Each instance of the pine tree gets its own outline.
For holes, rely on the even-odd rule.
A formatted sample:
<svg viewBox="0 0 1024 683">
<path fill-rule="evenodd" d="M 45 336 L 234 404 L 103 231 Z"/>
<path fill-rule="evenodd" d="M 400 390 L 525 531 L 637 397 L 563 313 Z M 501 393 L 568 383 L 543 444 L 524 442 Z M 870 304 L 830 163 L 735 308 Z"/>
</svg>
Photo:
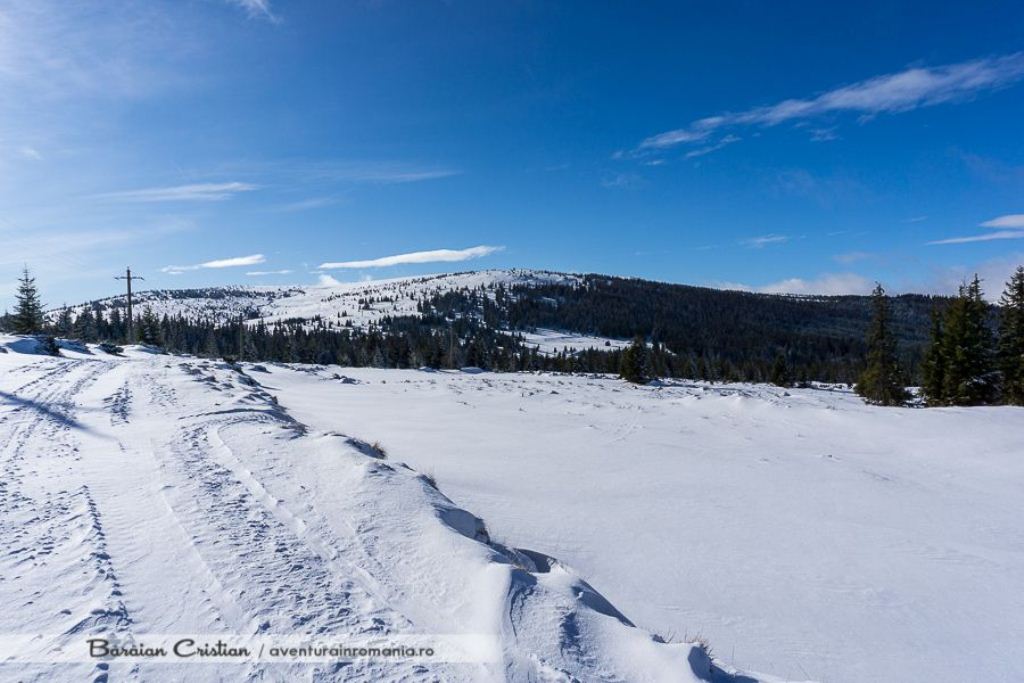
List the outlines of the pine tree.
<svg viewBox="0 0 1024 683">
<path fill-rule="evenodd" d="M 163 342 L 159 318 L 154 313 L 148 305 L 144 310 L 138 324 L 139 336 L 141 343 L 153 346 L 160 346 Z"/>
<path fill-rule="evenodd" d="M 786 362 L 786 354 L 780 351 L 775 355 L 775 359 L 772 363 L 772 369 L 768 376 L 768 381 L 778 387 L 789 387 L 793 386 L 793 379 L 790 375 L 789 366 Z"/>
<path fill-rule="evenodd" d="M 1003 387 L 1003 399 L 1008 403 L 1016 405 L 1024 405 L 1024 266 L 1019 266 L 1007 284 L 1000 300 L 1002 310 L 999 330 L 998 351 L 999 364 L 1002 371 Z"/>
<path fill-rule="evenodd" d="M 945 361 L 943 392 L 945 403 L 952 405 L 980 405 L 994 403 L 998 397 L 998 374 L 995 368 L 992 333 L 988 326 L 988 307 L 983 298 L 979 279 L 976 274 L 971 283 L 961 286 L 959 294 L 948 310 L 944 325 L 943 354 Z"/>
<path fill-rule="evenodd" d="M 73 333 L 73 321 L 70 309 L 65 305 L 59 312 L 56 324 L 56 332 L 61 336 L 66 338 L 71 336 Z"/>
<path fill-rule="evenodd" d="M 881 284 L 877 284 L 872 294 L 874 314 L 869 330 L 867 340 L 868 351 L 866 368 L 857 381 L 856 392 L 870 402 L 886 406 L 900 405 L 906 402 L 909 396 L 904 383 L 902 370 L 899 365 L 895 338 L 890 328 L 890 315 L 888 299 Z"/>
<path fill-rule="evenodd" d="M 40 301 L 34 278 L 30 276 L 29 270 L 26 266 L 20 279 L 16 295 L 17 307 L 14 317 L 14 328 L 16 333 L 23 334 L 36 334 L 41 332 L 43 327 L 42 305 Z"/>
<path fill-rule="evenodd" d="M 633 341 L 630 346 L 621 352 L 619 372 L 621 378 L 633 383 L 645 383 L 648 378 L 648 367 L 647 348 L 643 337 L 638 335 Z"/>
<path fill-rule="evenodd" d="M 75 320 L 73 326 L 73 330 L 74 336 L 82 341 L 89 342 L 97 341 L 97 318 L 89 308 L 84 308 L 78 315 Z"/>
<path fill-rule="evenodd" d="M 946 362 L 944 354 L 944 340 L 943 313 L 937 306 L 932 313 L 931 341 L 923 359 L 922 366 L 923 383 L 922 387 L 925 398 L 929 405 L 942 405 L 946 402 L 945 389 L 945 378 Z"/>
</svg>

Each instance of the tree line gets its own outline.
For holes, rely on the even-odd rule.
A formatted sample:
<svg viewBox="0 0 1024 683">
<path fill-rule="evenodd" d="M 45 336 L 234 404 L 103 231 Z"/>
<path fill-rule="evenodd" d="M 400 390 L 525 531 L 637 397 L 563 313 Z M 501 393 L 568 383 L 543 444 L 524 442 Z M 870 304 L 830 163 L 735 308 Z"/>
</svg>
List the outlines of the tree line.
<svg viewBox="0 0 1024 683">
<path fill-rule="evenodd" d="M 943 306 L 937 307 L 932 314 L 930 341 L 922 365 L 922 397 L 929 406 L 958 406 L 1003 404 L 1024 405 L 1024 265 L 1013 273 L 1000 299 L 997 317 L 986 302 L 978 276 L 960 286 L 957 296 Z M 902 405 L 909 399 L 906 376 L 899 362 L 895 339 L 891 331 L 888 300 L 880 284 L 873 294 L 874 314 L 867 342 L 868 348 L 867 365 L 856 385 L 857 391 L 869 401 L 883 405 Z"/>
<path fill-rule="evenodd" d="M 851 383 L 868 402 L 897 406 L 910 400 L 908 385 L 920 385 L 927 405 L 1024 404 L 1024 269 L 1016 270 L 996 308 L 985 302 L 978 277 L 962 286 L 956 297 L 887 296 L 880 284 L 869 300 L 862 297 L 771 297 L 601 276 L 586 276 L 578 286 L 556 285 L 469 288 L 428 295 L 417 303 L 418 316 L 387 316 L 363 329 L 326 323 L 320 316 L 267 323 L 242 319 L 227 324 L 198 316 L 158 316 L 146 306 L 130 325 L 120 306 L 86 305 L 75 314 L 67 307 L 46 316 L 34 280 L 26 268 L 18 282 L 16 311 L 0 316 L 0 329 L 96 342 L 150 344 L 177 353 L 250 360 L 396 368 L 477 366 L 488 370 L 617 373 L 630 381 L 643 382 L 656 377 L 676 377 L 717 381 L 771 382 L 785 387 L 814 380 Z M 603 347 L 542 353 L 518 331 L 546 326 L 602 336 L 635 337 L 626 349 Z"/>
</svg>

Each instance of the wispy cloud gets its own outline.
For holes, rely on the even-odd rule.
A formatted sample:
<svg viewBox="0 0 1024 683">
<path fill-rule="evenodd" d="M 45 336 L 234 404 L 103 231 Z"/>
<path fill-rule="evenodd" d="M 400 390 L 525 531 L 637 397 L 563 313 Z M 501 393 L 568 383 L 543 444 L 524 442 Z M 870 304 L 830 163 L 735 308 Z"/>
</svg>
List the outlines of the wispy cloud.
<svg viewBox="0 0 1024 683">
<path fill-rule="evenodd" d="M 740 137 L 733 135 L 726 135 L 714 144 L 698 148 L 690 151 L 685 154 L 685 158 L 693 158 L 706 155 L 721 149 L 730 144 L 740 141 Z"/>
<path fill-rule="evenodd" d="M 636 187 L 644 184 L 644 179 L 637 174 L 631 173 L 617 173 L 605 177 L 601 181 L 601 186 L 606 188 L 617 189 L 622 189 Z"/>
<path fill-rule="evenodd" d="M 850 112 L 869 118 L 879 114 L 903 112 L 944 103 L 965 100 L 981 92 L 1008 86 L 1024 78 L 1024 52 L 997 57 L 980 59 L 936 67 L 912 67 L 899 72 L 875 77 L 828 91 L 807 99 L 792 99 L 739 112 L 727 112 L 697 120 L 682 128 L 668 131 L 647 138 L 638 145 L 638 152 L 667 149 L 682 144 L 702 142 L 724 129 L 746 126 L 773 126 L 788 122 L 806 120 L 829 113 Z"/>
<path fill-rule="evenodd" d="M 293 173 L 308 181 L 318 181 L 375 184 L 398 184 L 419 182 L 444 178 L 462 174 L 460 170 L 442 166 L 422 166 L 410 163 L 381 161 L 325 161 L 321 162 L 289 164 L 276 164 L 284 174 Z"/>
<path fill-rule="evenodd" d="M 811 130 L 811 141 L 816 142 L 825 142 L 835 140 L 839 137 L 835 132 L 835 127 L 831 127 L 827 128 L 815 128 Z"/>
<path fill-rule="evenodd" d="M 832 258 L 838 262 L 844 264 L 848 264 L 872 258 L 874 256 L 870 252 L 858 251 L 854 251 L 836 255 Z"/>
<path fill-rule="evenodd" d="M 179 86 L 189 78 L 174 68 L 195 42 L 195 36 L 179 30 L 178 15 L 152 3 L 139 3 L 128 0 L 108 0 L 104 2 L 61 2 L 57 0 L 5 0 L 0 11 L 0 83 L 6 89 L 16 86 L 19 98 L 6 98 L 5 107 L 14 99 L 24 105 L 34 105 L 41 101 L 65 100 L 83 96 L 100 98 L 137 97 Z M 30 107 L 38 116 L 38 107 Z"/>
<path fill-rule="evenodd" d="M 1002 216 L 980 223 L 980 227 L 991 229 L 981 234 L 955 237 L 928 242 L 929 245 L 944 245 L 1003 240 L 1024 239 L 1024 214 L 1012 214 Z M 997 227 L 997 230 L 990 230 Z"/>
<path fill-rule="evenodd" d="M 818 277 L 809 279 L 796 277 L 786 279 L 760 286 L 755 286 L 734 282 L 716 282 L 712 284 L 715 288 L 776 294 L 811 295 L 839 295 L 862 294 L 870 293 L 874 285 L 873 281 L 853 273 L 838 273 L 834 274 L 824 274 Z"/>
<path fill-rule="evenodd" d="M 244 9 L 251 18 L 260 18 L 272 21 L 277 21 L 277 16 L 272 12 L 270 0 L 228 0 L 229 3 L 235 5 Z"/>
<path fill-rule="evenodd" d="M 203 183 L 112 192 L 95 195 L 96 198 L 130 202 L 169 202 L 192 201 L 220 201 L 228 199 L 239 193 L 255 190 L 259 187 L 250 183 L 238 182 L 226 182 L 224 183 Z"/>
<path fill-rule="evenodd" d="M 244 273 L 248 276 L 261 276 L 282 275 L 291 274 L 293 271 L 289 269 L 280 269 L 282 270 L 259 271 L 251 271 Z"/>
<path fill-rule="evenodd" d="M 307 199 L 295 201 L 277 206 L 274 210 L 282 212 L 297 212 L 318 209 L 333 205 L 341 201 L 335 197 L 315 197 Z"/>
<path fill-rule="evenodd" d="M 216 269 L 257 265 L 266 262 L 264 255 L 258 254 L 245 256 L 233 257 L 209 261 L 198 264 L 183 266 L 168 266 L 161 268 L 161 272 L 172 274 L 179 274 L 188 271 L 193 271 L 203 269 Z"/>
<path fill-rule="evenodd" d="M 771 234 L 741 240 L 740 244 L 749 248 L 759 249 L 769 245 L 788 242 L 791 238 L 787 235 Z"/>
<path fill-rule="evenodd" d="M 142 242 L 153 242 L 164 237 L 192 230 L 195 226 L 190 221 L 179 219 L 164 219 L 159 222 L 122 228 L 84 226 L 63 230 L 57 228 L 10 232 L 4 234 L 4 247 L 0 252 L 0 265 L 20 267 L 25 262 L 40 270 L 65 269 L 75 273 L 86 261 L 95 261 L 96 254 L 104 254 L 104 260 L 109 260 L 111 253 L 117 253 L 127 245 L 137 245 Z"/>
<path fill-rule="evenodd" d="M 483 245 L 460 250 L 442 249 L 414 252 L 389 256 L 368 260 L 323 263 L 318 268 L 325 269 L 353 269 L 376 268 L 407 264 L 419 264 L 437 262 L 459 262 L 484 257 L 505 249 L 501 246 L 492 246 Z"/>
</svg>

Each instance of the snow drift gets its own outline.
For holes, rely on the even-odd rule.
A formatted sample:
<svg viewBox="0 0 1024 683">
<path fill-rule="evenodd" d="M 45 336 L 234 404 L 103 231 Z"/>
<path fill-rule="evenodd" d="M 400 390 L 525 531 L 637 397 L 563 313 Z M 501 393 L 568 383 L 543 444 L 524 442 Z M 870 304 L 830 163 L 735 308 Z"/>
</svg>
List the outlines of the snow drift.
<svg viewBox="0 0 1024 683">
<path fill-rule="evenodd" d="M 444 496 L 429 479 L 336 430 L 315 430 L 295 419 L 275 395 L 270 377 L 225 363 L 154 354 L 132 346 L 119 358 L 89 348 L 65 349 L 59 359 L 25 354 L 22 339 L 2 338 L 10 353 L 0 354 L 0 441 L 3 445 L 0 481 L 0 632 L 5 640 L 0 672 L 17 680 L 92 679 L 285 680 L 583 680 L 709 681 L 734 678 L 694 643 L 669 643 L 638 628 L 570 568 L 542 554 L 493 543 L 482 521 Z M 10 649 L 11 637 L 45 634 L 67 651 L 76 651 L 90 635 L 103 634 L 127 642 L 149 633 L 385 636 L 484 635 L 498 644 L 494 660 L 465 663 L 362 659 L 327 664 L 246 662 L 214 665 L 105 661 L 52 664 L 38 650 L 32 659 Z M 346 415 L 337 414 L 338 428 L 345 429 Z"/>
</svg>

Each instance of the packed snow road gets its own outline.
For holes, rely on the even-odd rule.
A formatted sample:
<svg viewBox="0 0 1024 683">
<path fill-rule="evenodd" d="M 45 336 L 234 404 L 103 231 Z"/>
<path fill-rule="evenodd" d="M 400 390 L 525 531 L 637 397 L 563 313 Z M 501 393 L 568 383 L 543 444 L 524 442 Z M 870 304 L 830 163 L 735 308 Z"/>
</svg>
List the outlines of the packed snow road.
<svg viewBox="0 0 1024 683">
<path fill-rule="evenodd" d="M 127 358 L 114 358 L 91 348 L 65 349 L 61 359 L 32 355 L 30 341 L 5 337 L 0 360 L 0 678 L 6 680 L 636 680 L 669 681 L 732 680 L 694 644 L 665 642 L 634 626 L 575 573 L 550 557 L 493 543 L 480 519 L 450 503 L 427 479 L 368 445 L 332 429 L 313 429 L 295 419 L 264 385 L 261 373 L 214 362 L 129 350 Z M 282 636 L 367 641 L 436 642 L 441 657 L 352 657 L 316 662 L 248 657 L 217 663 L 186 661 L 86 657 L 89 637 L 140 646 L 162 634 L 245 638 Z M 346 415 L 337 413 L 337 429 L 346 429 Z"/>
</svg>

